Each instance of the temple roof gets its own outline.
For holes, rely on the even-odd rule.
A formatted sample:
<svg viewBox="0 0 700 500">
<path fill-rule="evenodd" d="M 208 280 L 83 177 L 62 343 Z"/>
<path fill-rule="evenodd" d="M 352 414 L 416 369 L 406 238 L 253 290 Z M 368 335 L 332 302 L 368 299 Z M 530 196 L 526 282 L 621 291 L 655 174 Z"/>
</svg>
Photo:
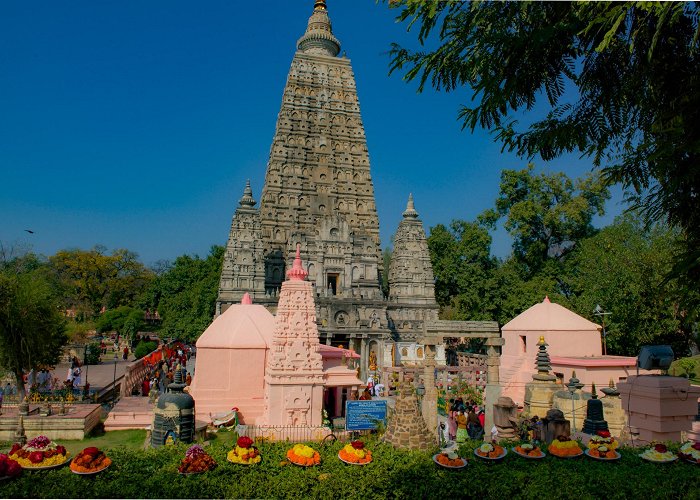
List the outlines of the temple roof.
<svg viewBox="0 0 700 500">
<path fill-rule="evenodd" d="M 528 331 L 599 331 L 601 327 L 564 307 L 558 304 L 551 302 L 547 296 L 542 302 L 534 305 L 513 319 L 502 327 L 502 331 L 511 330 Z"/>
<path fill-rule="evenodd" d="M 244 303 L 231 305 L 228 309 L 213 321 L 196 342 L 196 348 L 259 349 L 266 349 L 271 345 L 274 326 L 274 316 L 262 305 Z"/>
</svg>

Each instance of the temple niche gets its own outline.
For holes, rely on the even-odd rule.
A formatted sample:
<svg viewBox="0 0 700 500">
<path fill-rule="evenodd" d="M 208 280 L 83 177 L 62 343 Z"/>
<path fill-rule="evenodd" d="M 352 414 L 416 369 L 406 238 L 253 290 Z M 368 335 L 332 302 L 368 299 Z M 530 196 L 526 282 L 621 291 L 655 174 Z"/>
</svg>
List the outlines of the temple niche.
<svg viewBox="0 0 700 500">
<path fill-rule="evenodd" d="M 360 354 L 361 377 L 366 378 L 371 364 L 375 371 L 394 364 L 399 358 L 408 363 L 420 363 L 420 350 L 416 344 L 426 322 L 437 318 L 438 307 L 434 295 L 433 277 L 424 231 L 411 198 L 396 236 L 391 270 L 384 269 L 379 234 L 379 226 L 366 140 L 351 62 L 346 56 L 339 57 L 340 43 L 334 35 L 325 2 L 316 0 L 306 31 L 299 41 L 288 73 L 258 209 L 248 183 L 234 215 L 224 259 L 217 303 L 217 315 L 222 314 L 248 291 L 256 303 L 276 314 L 282 284 L 298 245 L 315 296 L 318 327 L 321 343 L 350 348 Z M 412 358 L 396 356 L 396 341 L 409 346 Z M 381 285 L 383 274 L 389 272 L 390 296 L 385 298 Z"/>
</svg>

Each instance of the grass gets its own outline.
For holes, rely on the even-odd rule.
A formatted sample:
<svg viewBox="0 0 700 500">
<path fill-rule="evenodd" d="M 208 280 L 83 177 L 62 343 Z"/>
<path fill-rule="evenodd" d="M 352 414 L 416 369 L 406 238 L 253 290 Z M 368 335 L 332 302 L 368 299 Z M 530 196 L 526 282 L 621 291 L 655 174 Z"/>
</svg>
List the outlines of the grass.
<svg viewBox="0 0 700 500">
<path fill-rule="evenodd" d="M 113 431 L 107 432 L 101 431 L 89 436 L 82 440 L 59 440 L 73 456 L 74 456 L 86 447 L 93 446 L 102 449 L 114 449 L 118 447 L 122 447 L 132 450 L 143 449 L 147 432 L 142 429 L 131 429 L 129 430 Z"/>
<path fill-rule="evenodd" d="M 110 449 L 123 448 L 127 450 L 138 450 L 143 449 L 146 437 L 146 430 L 140 429 L 131 429 L 133 430 L 112 431 L 108 432 L 98 431 L 82 440 L 55 440 L 61 444 L 74 456 L 85 448 L 91 446 L 103 449 Z M 10 448 L 13 443 L 0 443 L 0 449 L 4 450 Z"/>
</svg>

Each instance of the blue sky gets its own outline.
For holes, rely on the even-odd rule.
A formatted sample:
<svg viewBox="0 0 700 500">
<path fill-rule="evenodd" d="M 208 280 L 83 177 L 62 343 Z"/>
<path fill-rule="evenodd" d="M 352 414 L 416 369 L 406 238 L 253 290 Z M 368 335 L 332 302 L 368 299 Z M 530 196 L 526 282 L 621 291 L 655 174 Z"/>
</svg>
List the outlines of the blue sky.
<svg viewBox="0 0 700 500">
<path fill-rule="evenodd" d="M 4 1 L 0 21 L 0 212 L 0 242 L 29 244 L 45 256 L 64 248 L 90 248 L 97 244 L 136 251 L 146 264 L 187 253 L 205 255 L 212 244 L 225 244 L 231 218 L 248 177 L 259 200 L 282 93 L 297 40 L 304 32 L 313 0 L 221 1 L 119 1 L 26 2 Z M 416 85 L 403 82 L 398 74 L 388 76 L 390 42 L 417 47 L 416 35 L 394 21 L 396 12 L 371 0 L 328 0 L 334 32 L 353 64 L 367 139 L 383 244 L 388 245 L 411 191 L 426 228 L 458 218 L 470 220 L 495 202 L 501 169 L 524 168 L 526 161 L 502 152 L 486 131 L 462 131 L 456 119 L 459 105 L 470 101 L 470 92 L 416 94 Z M 571 155 L 548 164 L 535 160 L 539 170 L 564 171 L 573 178 L 588 172 L 590 164 Z M 494 235 L 493 253 L 503 257 L 510 251 L 508 236 L 501 231 Z M 597 224 L 609 223 L 621 210 L 619 203 L 608 202 L 608 215 Z"/>
</svg>

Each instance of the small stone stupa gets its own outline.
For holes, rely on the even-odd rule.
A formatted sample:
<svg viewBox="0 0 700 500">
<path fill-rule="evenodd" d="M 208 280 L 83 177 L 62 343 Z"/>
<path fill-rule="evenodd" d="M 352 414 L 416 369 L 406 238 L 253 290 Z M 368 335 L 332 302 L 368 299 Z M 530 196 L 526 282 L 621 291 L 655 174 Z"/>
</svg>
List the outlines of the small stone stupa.
<svg viewBox="0 0 700 500">
<path fill-rule="evenodd" d="M 554 394 L 559 388 L 554 375 L 550 373 L 551 369 L 550 359 L 547 350 L 548 345 L 545 341 L 544 336 L 541 336 L 538 343 L 538 352 L 536 358 L 537 373 L 532 376 L 533 381 L 525 385 L 524 414 L 529 415 L 545 415 L 552 406 L 552 402 Z"/>
<path fill-rule="evenodd" d="M 151 435 L 151 447 L 157 447 L 178 442 L 191 443 L 195 436 L 195 402 L 191 395 L 182 392 L 186 385 L 183 380 L 181 367 L 178 365 L 174 373 L 174 381 L 167 386 L 170 391 L 161 395 L 154 410 L 154 417 Z"/>
<path fill-rule="evenodd" d="M 596 391 L 595 384 L 592 384 L 591 398 L 587 402 L 587 406 L 586 417 L 583 424 L 583 433 L 590 434 L 595 434 L 599 431 L 608 431 L 608 425 L 604 418 L 603 403 L 598 399 Z"/>
<path fill-rule="evenodd" d="M 396 402 L 394 414 L 389 420 L 384 438 L 385 442 L 392 444 L 395 448 L 427 450 L 436 445 L 436 439 L 430 431 L 420 411 L 414 389 L 410 383 L 404 381 L 399 384 L 399 395 Z"/>
</svg>

